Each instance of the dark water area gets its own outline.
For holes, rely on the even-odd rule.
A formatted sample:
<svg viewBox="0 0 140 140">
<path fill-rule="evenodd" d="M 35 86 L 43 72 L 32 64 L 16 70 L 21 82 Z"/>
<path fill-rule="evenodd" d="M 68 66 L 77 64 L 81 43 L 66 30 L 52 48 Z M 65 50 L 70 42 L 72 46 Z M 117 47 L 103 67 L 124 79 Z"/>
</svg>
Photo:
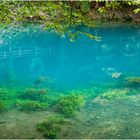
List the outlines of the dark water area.
<svg viewBox="0 0 140 140">
<path fill-rule="evenodd" d="M 103 27 L 92 29 L 81 27 L 81 31 L 87 32 L 100 37 L 99 41 L 93 40 L 81 34 L 72 43 L 66 35 L 60 36 L 54 33 L 43 30 L 41 26 L 37 25 L 29 25 L 25 26 L 19 25 L 4 27 L 0 29 L 0 113 L 0 138 L 86 138 L 118 138 L 140 138 L 140 74 L 140 28 L 132 26 Z"/>
</svg>

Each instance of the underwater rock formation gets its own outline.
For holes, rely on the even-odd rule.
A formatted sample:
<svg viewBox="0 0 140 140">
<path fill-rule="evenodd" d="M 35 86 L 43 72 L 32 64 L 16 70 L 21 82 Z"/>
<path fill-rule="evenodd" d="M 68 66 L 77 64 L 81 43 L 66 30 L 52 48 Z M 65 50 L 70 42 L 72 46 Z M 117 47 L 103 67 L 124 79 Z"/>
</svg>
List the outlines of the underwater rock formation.
<svg viewBox="0 0 140 140">
<path fill-rule="evenodd" d="M 124 84 L 129 87 L 136 88 L 136 87 L 140 87 L 140 77 L 128 77 L 126 78 L 125 79 L 125 83 Z"/>
</svg>

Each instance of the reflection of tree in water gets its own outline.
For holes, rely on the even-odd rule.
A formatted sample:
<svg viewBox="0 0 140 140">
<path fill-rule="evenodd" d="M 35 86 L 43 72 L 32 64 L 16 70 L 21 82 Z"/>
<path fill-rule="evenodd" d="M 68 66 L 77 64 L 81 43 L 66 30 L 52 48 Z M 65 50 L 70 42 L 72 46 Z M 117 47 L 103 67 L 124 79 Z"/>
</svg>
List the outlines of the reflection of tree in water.
<svg viewBox="0 0 140 140">
<path fill-rule="evenodd" d="M 6 26 L 2 26 L 1 24 L 0 29 L 0 45 L 4 45 L 2 46 L 7 47 L 8 44 L 8 46 L 11 45 L 13 49 L 16 45 L 17 43 L 18 45 L 18 40 L 22 39 L 21 40 L 28 36 L 28 38 L 35 36 L 37 36 L 37 34 L 35 34 L 37 30 L 38 31 L 40 29 L 39 25 L 35 26 L 36 25 L 32 26 L 30 25 L 32 24 L 28 25 L 26 23 L 26 26 L 24 26 L 24 23 L 14 24 L 15 23 L 11 24 L 10 24 Z"/>
</svg>

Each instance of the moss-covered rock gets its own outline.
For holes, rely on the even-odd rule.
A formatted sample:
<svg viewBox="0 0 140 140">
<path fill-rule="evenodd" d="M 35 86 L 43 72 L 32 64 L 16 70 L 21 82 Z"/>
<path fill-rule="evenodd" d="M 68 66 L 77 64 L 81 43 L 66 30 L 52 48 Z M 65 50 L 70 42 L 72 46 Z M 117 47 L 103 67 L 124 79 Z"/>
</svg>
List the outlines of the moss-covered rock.
<svg viewBox="0 0 140 140">
<path fill-rule="evenodd" d="M 109 90 L 104 92 L 101 96 L 101 98 L 105 98 L 110 100 L 115 99 L 121 99 L 128 98 L 129 90 L 130 89 L 112 89 L 114 90 Z"/>
<path fill-rule="evenodd" d="M 140 87 L 140 77 L 127 77 L 126 79 L 125 77 L 125 81 L 124 84 L 129 87 L 136 88 L 136 87 Z"/>
</svg>

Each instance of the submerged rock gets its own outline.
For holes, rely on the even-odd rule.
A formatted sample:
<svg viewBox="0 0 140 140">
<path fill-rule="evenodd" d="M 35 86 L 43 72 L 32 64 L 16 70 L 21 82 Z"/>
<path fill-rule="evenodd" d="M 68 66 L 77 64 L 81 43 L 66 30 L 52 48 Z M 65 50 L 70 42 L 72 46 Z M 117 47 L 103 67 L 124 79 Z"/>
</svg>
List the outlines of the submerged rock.
<svg viewBox="0 0 140 140">
<path fill-rule="evenodd" d="M 133 88 L 140 87 L 140 77 L 129 77 L 125 78 L 125 84 L 124 82 L 125 85 Z"/>
</svg>

